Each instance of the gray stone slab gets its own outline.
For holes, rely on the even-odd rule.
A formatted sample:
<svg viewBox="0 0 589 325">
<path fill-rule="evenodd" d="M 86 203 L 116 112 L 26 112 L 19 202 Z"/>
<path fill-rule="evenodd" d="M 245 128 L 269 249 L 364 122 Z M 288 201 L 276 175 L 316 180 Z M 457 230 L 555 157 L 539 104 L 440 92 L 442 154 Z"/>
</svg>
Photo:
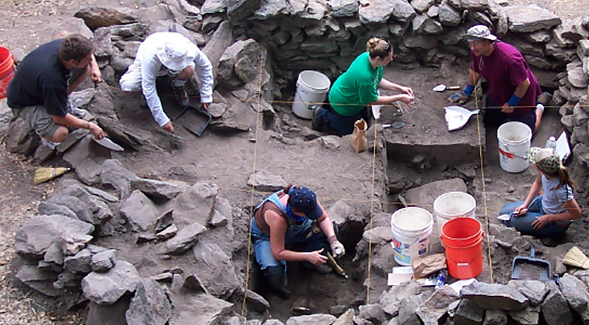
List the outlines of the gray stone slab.
<svg viewBox="0 0 589 325">
<path fill-rule="evenodd" d="M 485 309 L 519 310 L 525 309 L 529 305 L 529 300 L 517 290 L 509 286 L 500 284 L 492 284 L 480 282 L 476 282 L 463 288 L 461 292 L 463 298 L 472 300 L 476 304 Z"/>
<path fill-rule="evenodd" d="M 519 33 L 525 33 L 534 32 L 545 29 L 549 29 L 562 23 L 562 20 L 557 15 L 547 10 L 535 7 L 527 6 L 514 6 L 506 8 L 506 12 L 508 16 L 510 32 Z"/>
</svg>

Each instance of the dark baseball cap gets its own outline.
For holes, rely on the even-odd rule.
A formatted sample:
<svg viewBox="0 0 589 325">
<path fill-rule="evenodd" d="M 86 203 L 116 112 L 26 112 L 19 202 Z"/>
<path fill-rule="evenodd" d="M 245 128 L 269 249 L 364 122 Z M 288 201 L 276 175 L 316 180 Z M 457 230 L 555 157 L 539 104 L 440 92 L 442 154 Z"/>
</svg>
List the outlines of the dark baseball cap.
<svg viewBox="0 0 589 325">
<path fill-rule="evenodd" d="M 315 220 L 319 219 L 323 213 L 322 209 L 317 202 L 316 194 L 308 188 L 304 187 L 293 187 L 289 192 L 289 197 L 288 202 L 292 208 L 293 208 L 298 212 L 304 213 L 306 217 L 310 219 Z"/>
</svg>

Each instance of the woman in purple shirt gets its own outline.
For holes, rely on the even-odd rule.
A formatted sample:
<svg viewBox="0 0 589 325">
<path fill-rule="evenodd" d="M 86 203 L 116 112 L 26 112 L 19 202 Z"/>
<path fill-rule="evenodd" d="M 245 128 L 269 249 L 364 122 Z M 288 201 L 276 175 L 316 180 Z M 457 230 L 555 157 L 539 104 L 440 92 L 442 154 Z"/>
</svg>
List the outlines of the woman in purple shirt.
<svg viewBox="0 0 589 325">
<path fill-rule="evenodd" d="M 487 27 L 483 25 L 477 25 L 467 30 L 467 38 L 471 52 L 471 60 L 468 82 L 464 91 L 454 94 L 448 99 L 452 102 L 462 104 L 467 102 L 481 76 L 485 79 L 489 86 L 486 102 L 485 123 L 497 125 L 506 121 L 518 121 L 527 124 L 534 133 L 536 122 L 536 100 L 541 93 L 540 87 L 536 78 L 529 68 L 521 53 L 514 47 L 498 40 L 496 36 L 492 35 Z"/>
</svg>

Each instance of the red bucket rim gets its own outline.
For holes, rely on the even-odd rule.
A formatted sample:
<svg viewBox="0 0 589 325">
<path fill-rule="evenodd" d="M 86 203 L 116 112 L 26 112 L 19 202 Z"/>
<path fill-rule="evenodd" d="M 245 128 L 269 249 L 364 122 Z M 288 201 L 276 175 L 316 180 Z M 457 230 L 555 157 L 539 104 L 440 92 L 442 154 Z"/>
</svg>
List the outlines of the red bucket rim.
<svg viewBox="0 0 589 325">
<path fill-rule="evenodd" d="M 4 62 L 4 61 L 12 56 L 11 52 L 6 48 L 4 47 L 0 47 L 0 63 Z"/>
<path fill-rule="evenodd" d="M 482 229 L 482 225 L 477 219 L 468 217 L 459 217 L 451 219 L 442 225 L 441 234 L 440 234 L 442 239 L 447 238 L 448 240 L 459 241 L 466 241 L 471 240 L 477 237 L 477 236 L 481 236 L 481 233 L 483 233 Z M 448 225 L 452 226 L 453 224 L 459 222 L 476 222 L 478 225 L 478 231 L 472 235 L 467 237 L 451 237 L 445 234 L 445 233 L 444 229 L 448 227 Z"/>
<path fill-rule="evenodd" d="M 472 241 L 472 243 L 470 243 L 467 245 L 459 246 L 451 245 L 450 243 L 446 243 L 443 238 L 442 238 L 441 242 L 443 247 L 446 248 L 447 247 L 453 249 L 460 250 L 464 250 L 472 248 L 474 246 L 481 244 L 484 238 L 484 232 L 481 232 L 480 237 L 477 239 Z"/>
</svg>

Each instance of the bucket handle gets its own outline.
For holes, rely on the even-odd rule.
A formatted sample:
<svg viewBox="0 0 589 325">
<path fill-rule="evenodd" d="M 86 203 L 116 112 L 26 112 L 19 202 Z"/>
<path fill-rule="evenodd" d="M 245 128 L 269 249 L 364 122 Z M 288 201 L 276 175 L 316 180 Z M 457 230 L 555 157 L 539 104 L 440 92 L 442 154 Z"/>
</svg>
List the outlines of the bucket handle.
<svg viewBox="0 0 589 325">
<path fill-rule="evenodd" d="M 504 150 L 500 148 L 498 148 L 500 153 L 501 154 L 505 156 L 510 159 L 519 158 L 524 160 L 528 160 L 528 158 L 526 157 L 519 156 L 512 153 Z M 508 148 L 506 149 L 509 150 L 508 145 L 504 145 Z"/>
</svg>

